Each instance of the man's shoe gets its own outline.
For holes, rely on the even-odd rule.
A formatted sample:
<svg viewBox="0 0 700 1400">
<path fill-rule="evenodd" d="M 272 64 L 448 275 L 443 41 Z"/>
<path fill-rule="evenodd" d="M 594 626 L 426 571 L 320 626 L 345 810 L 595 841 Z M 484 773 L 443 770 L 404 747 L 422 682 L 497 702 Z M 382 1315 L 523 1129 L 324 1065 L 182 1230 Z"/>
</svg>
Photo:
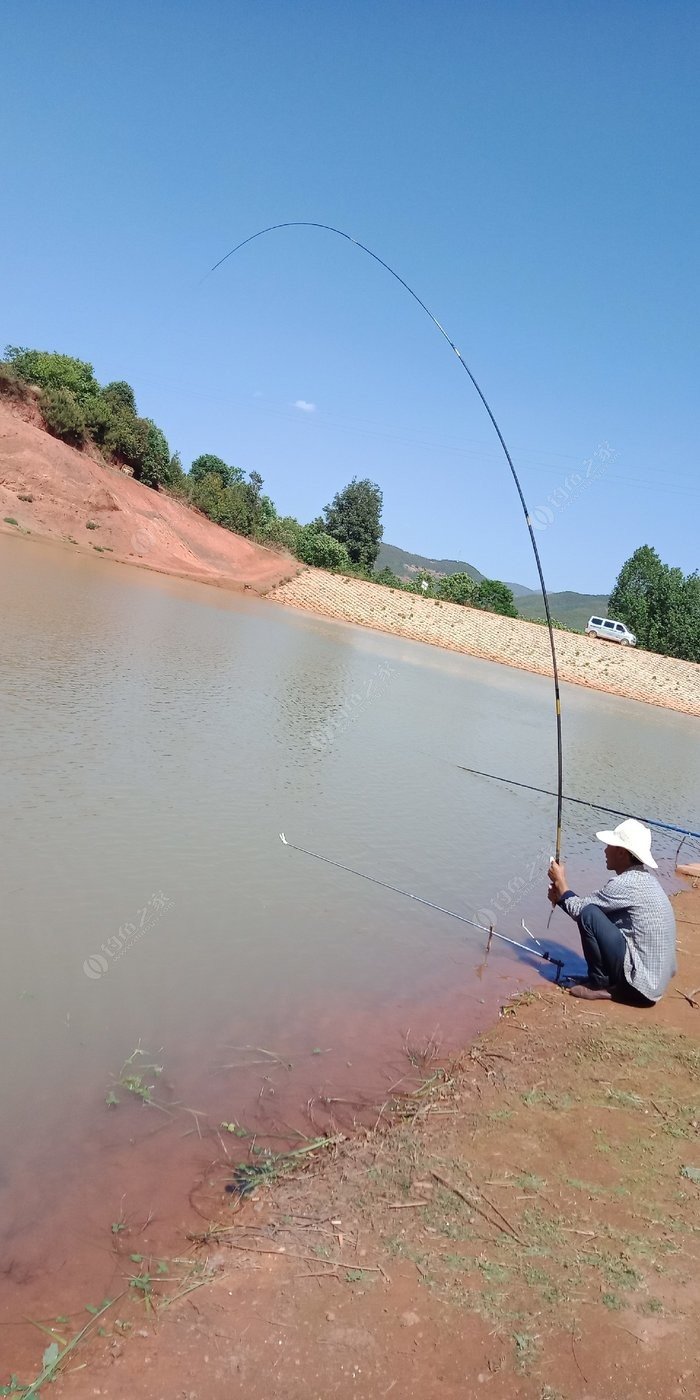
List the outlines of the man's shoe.
<svg viewBox="0 0 700 1400">
<path fill-rule="evenodd" d="M 595 1001 L 604 1000 L 612 1000 L 612 994 L 610 990 L 598 987 L 593 987 L 585 983 L 578 983 L 569 988 L 569 994 L 575 997 L 582 999 Z"/>
</svg>

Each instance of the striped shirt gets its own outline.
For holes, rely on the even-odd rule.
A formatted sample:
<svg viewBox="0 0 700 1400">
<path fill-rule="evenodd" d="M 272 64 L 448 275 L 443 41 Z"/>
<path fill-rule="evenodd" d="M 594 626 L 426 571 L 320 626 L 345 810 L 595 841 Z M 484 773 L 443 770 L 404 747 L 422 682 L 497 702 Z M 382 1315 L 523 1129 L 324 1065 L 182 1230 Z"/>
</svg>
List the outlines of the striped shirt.
<svg viewBox="0 0 700 1400">
<path fill-rule="evenodd" d="M 626 981 L 651 1002 L 659 1000 L 676 971 L 675 944 L 675 919 L 671 903 L 656 877 L 648 870 L 633 868 L 612 877 L 602 889 L 582 898 L 567 890 L 559 903 L 571 917 L 577 919 L 585 905 L 593 904 L 600 908 L 621 931 L 625 940 L 624 972 Z"/>
</svg>

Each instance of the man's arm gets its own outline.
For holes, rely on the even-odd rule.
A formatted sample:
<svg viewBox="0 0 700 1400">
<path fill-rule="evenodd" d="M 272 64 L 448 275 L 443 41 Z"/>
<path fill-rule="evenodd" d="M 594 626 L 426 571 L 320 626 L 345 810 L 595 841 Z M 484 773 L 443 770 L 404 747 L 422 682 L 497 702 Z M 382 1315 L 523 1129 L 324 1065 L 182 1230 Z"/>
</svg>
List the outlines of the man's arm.
<svg viewBox="0 0 700 1400">
<path fill-rule="evenodd" d="M 624 875 L 615 876 L 601 889 L 587 896 L 579 897 L 568 887 L 564 865 L 552 861 L 549 868 L 550 888 L 547 896 L 553 905 L 558 905 L 574 919 L 578 918 L 585 905 L 594 904 L 607 913 L 612 913 L 629 907 L 629 893 Z"/>
</svg>

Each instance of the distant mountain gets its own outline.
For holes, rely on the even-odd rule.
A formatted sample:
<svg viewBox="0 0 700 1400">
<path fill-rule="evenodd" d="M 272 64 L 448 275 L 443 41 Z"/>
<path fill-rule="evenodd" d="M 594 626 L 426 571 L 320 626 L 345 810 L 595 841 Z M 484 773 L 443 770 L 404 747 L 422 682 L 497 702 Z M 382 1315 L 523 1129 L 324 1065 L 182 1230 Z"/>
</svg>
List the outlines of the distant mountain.
<svg viewBox="0 0 700 1400">
<path fill-rule="evenodd" d="M 441 577 L 465 571 L 476 583 L 485 577 L 478 569 L 464 561 L 448 559 L 433 559 L 408 552 L 387 543 L 381 544 L 376 566 L 378 571 L 387 566 L 400 578 L 408 581 L 423 569 Z M 569 591 L 561 591 L 549 595 L 551 613 L 554 618 L 567 626 L 584 629 L 589 617 L 597 614 L 604 615 L 608 606 L 608 597 L 604 595 L 590 595 Z M 516 598 L 520 616 L 527 619 L 544 618 L 544 604 L 540 591 L 531 589 L 523 585 L 512 582 L 508 584 Z"/>
<path fill-rule="evenodd" d="M 418 572 L 424 570 L 429 571 L 440 577 L 465 572 L 476 582 L 480 582 L 485 576 L 478 569 L 464 561 L 447 559 L 432 559 L 405 551 L 395 546 L 382 542 L 376 565 L 378 571 L 388 566 L 399 578 L 409 581 Z M 508 584 L 516 598 L 540 596 L 533 590 L 517 583 Z"/>
<path fill-rule="evenodd" d="M 549 593 L 550 610 L 553 618 L 567 626 L 584 630 L 591 615 L 606 616 L 608 604 L 608 595 L 590 595 L 569 591 Z M 518 597 L 517 604 L 520 616 L 527 619 L 537 618 L 541 619 L 545 616 L 543 599 L 540 592 L 527 597 Z"/>
<path fill-rule="evenodd" d="M 426 570 L 440 576 L 447 576 L 460 572 L 465 572 L 477 583 L 485 577 L 473 566 L 463 561 L 446 559 L 432 559 L 405 551 L 395 546 L 382 542 L 376 564 L 377 571 L 388 566 L 399 578 L 410 580 L 415 573 Z"/>
</svg>

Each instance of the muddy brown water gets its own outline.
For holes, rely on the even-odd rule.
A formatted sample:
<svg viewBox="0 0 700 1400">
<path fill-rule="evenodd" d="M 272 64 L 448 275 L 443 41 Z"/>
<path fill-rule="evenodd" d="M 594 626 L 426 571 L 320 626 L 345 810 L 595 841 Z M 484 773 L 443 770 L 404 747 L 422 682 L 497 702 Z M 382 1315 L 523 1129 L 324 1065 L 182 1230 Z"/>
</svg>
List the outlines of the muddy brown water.
<svg viewBox="0 0 700 1400">
<path fill-rule="evenodd" d="M 114 1244 L 166 1256 L 221 1203 L 227 1150 L 235 1157 L 240 1141 L 218 1125 L 237 1122 L 270 1147 L 369 1117 L 408 1068 L 403 1042 L 461 1046 L 489 1020 L 507 995 L 548 970 L 501 945 L 485 961 L 483 938 L 446 917 L 281 846 L 279 834 L 346 864 L 522 938 L 521 919 L 575 967 L 575 927 L 559 913 L 546 934 L 545 868 L 553 837 L 554 800 L 469 777 L 460 763 L 551 787 L 555 777 L 553 703 L 546 679 L 233 595 L 0 535 L 3 915 L 0 1216 L 0 1384 L 13 1369 L 35 1374 L 47 1338 L 25 1321 L 70 1317 L 69 1333 L 87 1319 L 84 1309 L 125 1286 L 130 1266 Z M 697 720 L 576 688 L 564 687 L 566 791 L 698 827 L 692 799 L 700 788 Z M 602 874 L 601 850 L 589 834 L 608 819 L 569 807 L 564 838 L 571 883 L 583 889 Z M 154 1105 L 144 1105 L 116 1083 L 122 1065 L 138 1046 L 159 1066 Z M 657 841 L 664 878 L 672 878 L 674 842 Z"/>
</svg>

